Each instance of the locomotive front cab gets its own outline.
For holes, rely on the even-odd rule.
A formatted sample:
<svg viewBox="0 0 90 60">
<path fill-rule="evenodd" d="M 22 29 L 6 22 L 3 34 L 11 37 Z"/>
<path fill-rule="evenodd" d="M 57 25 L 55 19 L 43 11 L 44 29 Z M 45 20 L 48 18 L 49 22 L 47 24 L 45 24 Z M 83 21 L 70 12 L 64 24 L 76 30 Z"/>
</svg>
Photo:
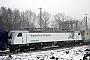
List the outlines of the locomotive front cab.
<svg viewBox="0 0 90 60">
<path fill-rule="evenodd" d="M 30 33 L 28 31 L 24 31 L 12 30 L 14 31 L 10 31 L 8 35 L 8 42 L 10 51 L 13 51 L 20 48 L 23 44 L 22 45 L 23 40 L 22 42 L 23 37 L 22 39 L 22 33 Z M 26 36 L 25 35 L 25 37 L 26 37 Z"/>
<path fill-rule="evenodd" d="M 8 35 L 8 42 L 10 45 L 21 44 L 22 44 L 22 38 L 23 40 L 22 35 L 22 33 L 29 33 L 29 31 L 24 31 L 12 30 L 14 31 L 10 31 Z"/>
<path fill-rule="evenodd" d="M 11 32 L 13 31 L 9 32 L 8 37 L 8 43 L 9 45 L 13 44 L 13 40 L 12 42 L 13 39 L 13 35 L 15 34 L 15 32 Z"/>
</svg>

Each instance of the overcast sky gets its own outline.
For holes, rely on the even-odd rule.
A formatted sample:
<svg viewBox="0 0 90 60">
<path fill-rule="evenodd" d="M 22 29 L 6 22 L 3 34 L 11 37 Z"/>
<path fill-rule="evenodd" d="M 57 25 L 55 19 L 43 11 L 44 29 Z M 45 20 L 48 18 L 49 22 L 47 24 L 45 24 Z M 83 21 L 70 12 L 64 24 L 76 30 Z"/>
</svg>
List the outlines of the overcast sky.
<svg viewBox="0 0 90 60">
<path fill-rule="evenodd" d="M 46 11 L 51 14 L 53 15 L 59 13 L 65 13 L 66 16 L 70 16 L 80 20 L 80 19 L 84 18 L 85 14 L 89 14 L 88 17 L 90 18 L 90 0 L 0 0 L 0 7 L 5 6 L 3 7 L 7 7 L 13 9 L 17 9 L 21 11 L 23 11 L 31 9 L 31 11 L 36 12 L 34 13 L 39 13 L 38 7 L 39 9 L 41 6 L 42 10 L 42 11 Z"/>
</svg>

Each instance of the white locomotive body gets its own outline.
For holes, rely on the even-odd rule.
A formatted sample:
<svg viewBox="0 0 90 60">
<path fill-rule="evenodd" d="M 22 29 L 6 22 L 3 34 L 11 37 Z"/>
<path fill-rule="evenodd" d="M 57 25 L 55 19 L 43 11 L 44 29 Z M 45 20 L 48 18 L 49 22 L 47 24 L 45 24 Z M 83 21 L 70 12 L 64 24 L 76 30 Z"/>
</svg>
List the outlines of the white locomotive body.
<svg viewBox="0 0 90 60">
<path fill-rule="evenodd" d="M 33 43 L 44 42 L 48 42 L 61 41 L 69 41 L 78 40 L 82 40 L 82 38 L 80 32 L 73 32 L 75 31 L 67 32 L 58 32 L 60 31 L 54 32 L 47 32 L 49 33 L 43 32 L 30 32 L 29 34 L 29 31 L 13 31 L 9 32 L 12 34 L 12 39 L 8 40 L 11 41 L 11 44 L 22 44 Z"/>
<path fill-rule="evenodd" d="M 79 43 L 83 42 L 82 36 L 80 31 L 29 31 L 31 32 L 27 31 L 11 31 L 8 36 L 9 36 L 8 43 L 10 44 L 11 50 L 13 50 L 12 47 L 13 48 L 17 49 L 22 47 L 23 46 L 28 46 L 28 48 L 33 48 L 37 49 L 45 46 L 49 46 L 56 45 L 61 46 L 67 44 L 72 45 L 73 43 L 73 45 L 77 43 L 81 44 Z"/>
<path fill-rule="evenodd" d="M 30 34 L 31 33 L 27 34 L 27 43 L 33 43 L 37 42 L 35 43 L 40 42 L 46 42 L 59 41 L 69 41 L 78 40 L 82 40 L 80 35 L 77 34 L 79 33 L 74 33 L 74 36 L 72 35 L 73 33 L 32 33 Z"/>
</svg>

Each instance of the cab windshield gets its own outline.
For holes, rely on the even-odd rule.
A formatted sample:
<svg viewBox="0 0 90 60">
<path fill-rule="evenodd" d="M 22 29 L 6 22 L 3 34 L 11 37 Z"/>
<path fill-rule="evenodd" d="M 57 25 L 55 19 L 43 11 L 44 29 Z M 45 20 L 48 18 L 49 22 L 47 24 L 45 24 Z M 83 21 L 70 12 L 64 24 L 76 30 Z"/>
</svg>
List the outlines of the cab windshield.
<svg viewBox="0 0 90 60">
<path fill-rule="evenodd" d="M 8 39 L 12 39 L 13 36 L 15 32 L 10 32 L 8 35 Z"/>
</svg>

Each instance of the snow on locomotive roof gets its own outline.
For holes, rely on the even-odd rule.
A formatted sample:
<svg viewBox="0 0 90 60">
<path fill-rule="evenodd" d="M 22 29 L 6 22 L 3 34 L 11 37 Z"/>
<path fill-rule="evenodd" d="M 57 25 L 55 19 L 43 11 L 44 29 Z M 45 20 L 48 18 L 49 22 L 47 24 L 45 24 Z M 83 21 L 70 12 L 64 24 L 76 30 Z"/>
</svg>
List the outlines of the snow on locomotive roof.
<svg viewBox="0 0 90 60">
<path fill-rule="evenodd" d="M 58 31 L 60 30 L 56 31 L 34 31 L 22 30 L 14 30 L 10 31 L 10 32 L 23 33 L 71 33 L 69 32 L 74 33 L 79 33 L 81 31 Z"/>
<path fill-rule="evenodd" d="M 17 32 L 21 33 L 19 32 L 25 33 L 29 33 L 29 31 L 25 30 L 14 30 L 9 32 L 16 32 L 19 33 Z"/>
<path fill-rule="evenodd" d="M 81 31 L 28 31 L 31 33 L 71 33 L 69 32 L 75 33 L 73 32 L 78 33 Z"/>
</svg>

